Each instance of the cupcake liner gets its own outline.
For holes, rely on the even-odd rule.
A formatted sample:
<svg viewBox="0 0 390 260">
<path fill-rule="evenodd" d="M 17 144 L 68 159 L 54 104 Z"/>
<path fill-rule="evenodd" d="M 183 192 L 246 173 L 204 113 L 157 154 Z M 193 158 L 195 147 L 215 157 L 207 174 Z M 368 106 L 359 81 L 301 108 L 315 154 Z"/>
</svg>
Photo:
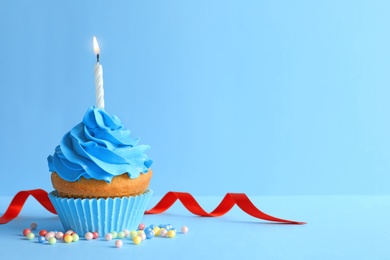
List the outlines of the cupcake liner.
<svg viewBox="0 0 390 260">
<path fill-rule="evenodd" d="M 147 206 L 151 198 L 153 191 L 149 189 L 146 192 L 140 195 L 120 198 L 94 199 L 64 198 L 58 196 L 57 191 L 53 191 L 49 193 L 49 198 L 55 208 L 65 230 L 72 230 L 79 234 L 83 234 L 96 231 L 100 234 L 103 235 L 109 232 L 115 231 L 119 232 L 125 229 L 132 230 L 136 229 L 141 221 Z"/>
</svg>

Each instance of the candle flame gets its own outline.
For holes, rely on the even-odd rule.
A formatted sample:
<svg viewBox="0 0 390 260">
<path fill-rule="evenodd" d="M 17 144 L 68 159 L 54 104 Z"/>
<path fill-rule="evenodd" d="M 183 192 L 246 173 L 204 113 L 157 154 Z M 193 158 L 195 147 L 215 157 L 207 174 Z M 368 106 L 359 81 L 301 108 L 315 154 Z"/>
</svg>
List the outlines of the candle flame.
<svg viewBox="0 0 390 260">
<path fill-rule="evenodd" d="M 100 50 L 97 40 L 95 36 L 93 36 L 93 42 L 94 52 L 96 55 L 100 54 Z"/>
</svg>

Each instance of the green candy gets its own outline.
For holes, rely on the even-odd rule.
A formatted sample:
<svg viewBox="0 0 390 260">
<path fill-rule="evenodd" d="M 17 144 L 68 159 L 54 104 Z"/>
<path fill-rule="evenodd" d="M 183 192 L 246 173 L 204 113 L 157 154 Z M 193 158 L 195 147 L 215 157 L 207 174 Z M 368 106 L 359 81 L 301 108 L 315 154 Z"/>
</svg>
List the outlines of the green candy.
<svg viewBox="0 0 390 260">
<path fill-rule="evenodd" d="M 33 232 L 31 232 L 27 234 L 26 237 L 28 240 L 31 240 L 35 238 L 35 236 Z"/>
<path fill-rule="evenodd" d="M 122 232 L 118 232 L 117 235 L 117 237 L 121 239 L 125 237 L 125 233 L 121 231 Z"/>
<path fill-rule="evenodd" d="M 48 241 L 50 245 L 52 245 L 56 244 L 57 239 L 54 237 L 50 237 Z"/>
<path fill-rule="evenodd" d="M 79 238 L 78 234 L 73 234 L 72 236 L 73 240 L 71 241 L 75 242 L 79 241 Z"/>
</svg>

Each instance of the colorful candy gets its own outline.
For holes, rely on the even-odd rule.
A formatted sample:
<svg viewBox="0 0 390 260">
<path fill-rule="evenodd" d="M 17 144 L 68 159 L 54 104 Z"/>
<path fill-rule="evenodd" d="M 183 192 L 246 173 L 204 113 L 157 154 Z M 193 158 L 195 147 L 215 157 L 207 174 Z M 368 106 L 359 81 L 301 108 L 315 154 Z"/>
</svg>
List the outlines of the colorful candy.
<svg viewBox="0 0 390 260">
<path fill-rule="evenodd" d="M 122 240 L 116 240 L 115 243 L 115 247 L 119 248 L 122 247 L 123 243 Z"/>
<path fill-rule="evenodd" d="M 131 231 L 129 236 L 130 236 L 131 239 L 135 238 L 134 237 L 138 235 L 138 232 L 134 230 L 132 231 Z"/>
<path fill-rule="evenodd" d="M 153 229 L 155 236 L 159 236 L 160 230 L 161 229 L 157 226 L 156 225 Z"/>
<path fill-rule="evenodd" d="M 125 237 L 129 237 L 130 233 L 131 232 L 127 229 L 124 229 L 123 231 L 125 235 Z"/>
<path fill-rule="evenodd" d="M 97 239 L 99 236 L 98 232 L 94 231 L 96 232 L 92 232 L 93 236 L 93 239 Z"/>
<path fill-rule="evenodd" d="M 34 233 L 31 232 L 27 234 L 26 237 L 28 240 L 31 240 L 35 238 L 35 237 Z"/>
<path fill-rule="evenodd" d="M 141 223 L 140 223 L 138 227 L 139 230 L 144 230 L 145 226 L 145 224 Z"/>
<path fill-rule="evenodd" d="M 55 234 L 55 238 L 58 239 L 63 239 L 64 234 L 62 233 L 64 232 L 58 232 Z"/>
<path fill-rule="evenodd" d="M 71 243 L 73 241 L 73 237 L 69 234 L 65 234 L 63 238 L 64 242 L 67 243 Z"/>
<path fill-rule="evenodd" d="M 38 224 L 34 222 L 30 224 L 31 229 L 34 230 L 38 227 Z"/>
<path fill-rule="evenodd" d="M 93 238 L 93 234 L 91 232 L 87 232 L 84 236 L 86 240 L 92 240 Z"/>
<path fill-rule="evenodd" d="M 23 231 L 23 235 L 26 236 L 27 236 L 27 234 L 31 232 L 31 229 L 27 228 L 26 227 Z"/>
<path fill-rule="evenodd" d="M 75 233 L 74 233 L 70 236 L 72 236 L 72 242 L 78 242 L 79 240 L 79 235 Z"/>
<path fill-rule="evenodd" d="M 150 239 L 154 237 L 155 235 L 153 230 L 151 230 L 145 233 L 147 239 Z"/>
<path fill-rule="evenodd" d="M 137 236 L 134 236 L 132 240 L 135 245 L 139 245 L 141 243 L 142 239 L 139 235 L 135 235 Z"/>
<path fill-rule="evenodd" d="M 159 234 L 160 237 L 166 237 L 168 231 L 164 228 L 161 228 Z"/>
<path fill-rule="evenodd" d="M 50 240 L 48 239 L 55 236 L 55 233 L 52 231 L 48 232 L 45 234 L 45 239 L 48 240 Z"/>
<path fill-rule="evenodd" d="M 47 233 L 47 231 L 45 230 L 40 230 L 39 233 L 40 236 L 45 236 Z"/>
<path fill-rule="evenodd" d="M 113 237 L 112 233 L 106 233 L 105 236 L 105 240 L 109 241 L 113 239 Z"/>
<path fill-rule="evenodd" d="M 171 229 L 171 230 L 168 231 L 167 236 L 170 238 L 174 238 L 176 235 L 176 231 L 175 231 Z"/>
<path fill-rule="evenodd" d="M 187 226 L 182 226 L 181 231 L 183 234 L 186 234 L 189 230 Z"/>
<path fill-rule="evenodd" d="M 65 234 L 70 234 L 70 235 L 75 232 L 72 230 L 68 230 L 68 232 L 67 230 Z"/>
<path fill-rule="evenodd" d="M 56 244 L 56 240 L 57 241 L 55 237 L 50 237 L 48 241 L 50 245 L 52 245 Z"/>
<path fill-rule="evenodd" d="M 118 238 L 115 242 L 115 247 L 119 248 L 123 246 L 123 242 L 121 239 L 129 236 L 132 240 L 133 244 L 138 245 L 143 241 L 147 239 L 151 239 L 156 236 L 174 238 L 177 234 L 177 230 L 173 226 L 169 224 L 151 225 L 146 227 L 142 222 L 138 227 L 138 230 L 134 230 L 130 231 L 126 229 L 118 232 L 114 231 L 108 233 L 104 235 L 105 240 L 109 241 Z M 66 233 L 54 231 L 47 232 L 49 231 L 43 229 L 39 231 L 38 243 L 44 243 L 46 240 L 51 245 L 57 244 L 57 240 L 62 240 L 66 243 L 76 242 L 80 239 L 78 234 L 71 230 L 66 231 Z M 35 235 L 32 231 L 32 229 L 36 229 L 38 225 L 35 222 L 30 224 L 31 229 L 26 227 L 23 231 L 23 235 L 29 240 L 35 239 Z M 99 238 L 98 232 L 87 232 L 84 236 L 86 240 L 90 240 Z M 182 234 L 186 234 L 189 230 L 187 226 L 182 226 L 180 230 Z"/>
<path fill-rule="evenodd" d="M 150 227 L 146 227 L 142 230 L 146 233 L 145 234 L 151 231 L 152 230 L 154 230 Z"/>
</svg>

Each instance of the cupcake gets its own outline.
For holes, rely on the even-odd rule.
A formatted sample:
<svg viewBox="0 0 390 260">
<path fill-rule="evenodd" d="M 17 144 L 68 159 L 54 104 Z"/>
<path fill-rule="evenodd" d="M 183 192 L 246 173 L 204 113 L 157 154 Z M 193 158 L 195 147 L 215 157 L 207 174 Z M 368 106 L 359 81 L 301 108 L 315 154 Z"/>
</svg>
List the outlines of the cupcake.
<svg viewBox="0 0 390 260">
<path fill-rule="evenodd" d="M 48 195 L 56 210 L 65 230 L 72 230 L 80 234 L 96 231 L 102 234 L 113 231 L 121 231 L 125 229 L 136 229 L 142 218 L 147 205 L 152 195 L 152 190 L 148 189 L 152 173 L 150 167 L 152 162 L 145 153 L 150 147 L 146 145 L 138 145 L 138 139 L 131 136 L 129 130 L 125 128 L 116 116 L 111 116 L 102 109 L 92 107 L 87 110 L 82 122 L 77 125 L 64 135 L 60 144 L 55 150 L 54 155 L 48 156 L 48 165 L 54 190 Z"/>
</svg>

